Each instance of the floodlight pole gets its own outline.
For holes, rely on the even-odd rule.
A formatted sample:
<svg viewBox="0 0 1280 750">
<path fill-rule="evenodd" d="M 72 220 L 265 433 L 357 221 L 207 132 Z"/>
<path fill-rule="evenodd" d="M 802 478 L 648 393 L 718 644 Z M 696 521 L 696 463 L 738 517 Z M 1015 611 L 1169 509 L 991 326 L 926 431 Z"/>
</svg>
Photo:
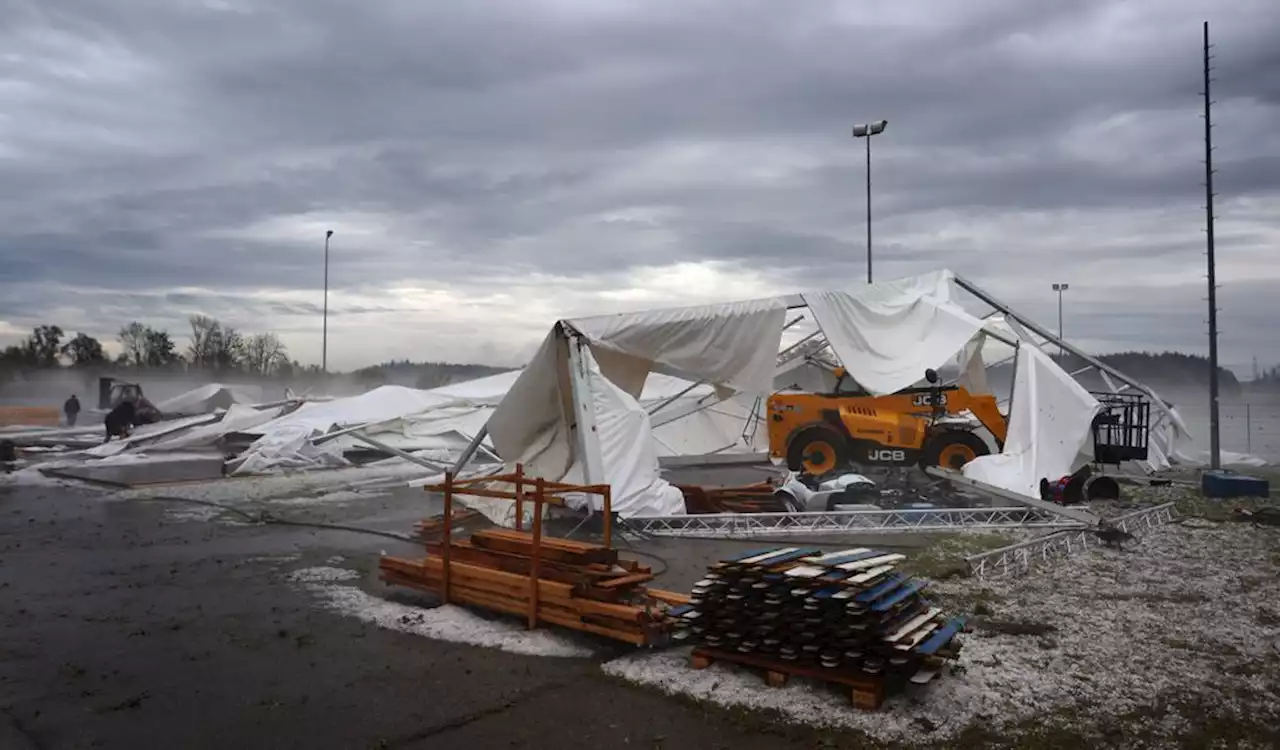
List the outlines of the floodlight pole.
<svg viewBox="0 0 1280 750">
<path fill-rule="evenodd" d="M 1218 344 L 1214 231 L 1212 145 L 1211 129 L 1210 60 L 1209 24 L 1206 20 L 1203 24 L 1203 79 L 1205 164 L 1206 218 L 1206 243 L 1208 298 L 1210 417 L 1210 447 L 1211 469 L 1221 469 L 1218 358 Z"/>
<path fill-rule="evenodd" d="M 325 235 L 324 252 L 324 289 L 322 343 L 322 372 L 327 373 L 327 307 L 329 264 L 329 249 L 330 239 L 334 233 L 333 230 L 327 230 Z"/>
<path fill-rule="evenodd" d="M 1060 340 L 1064 339 L 1063 330 L 1063 293 L 1069 289 L 1069 284 L 1065 283 L 1052 283 L 1052 289 L 1057 293 L 1058 301 L 1058 337 Z M 1065 359 L 1065 351 L 1060 343 L 1060 358 Z"/>
<path fill-rule="evenodd" d="M 878 134 L 882 133 L 887 125 L 887 120 L 878 120 L 870 123 L 855 125 L 852 131 L 854 138 L 863 138 L 866 143 L 866 171 L 865 175 L 866 191 L 866 220 L 867 284 L 873 283 L 872 267 L 872 245 L 871 204 L 872 200 L 871 177 L 871 137 Z"/>
</svg>

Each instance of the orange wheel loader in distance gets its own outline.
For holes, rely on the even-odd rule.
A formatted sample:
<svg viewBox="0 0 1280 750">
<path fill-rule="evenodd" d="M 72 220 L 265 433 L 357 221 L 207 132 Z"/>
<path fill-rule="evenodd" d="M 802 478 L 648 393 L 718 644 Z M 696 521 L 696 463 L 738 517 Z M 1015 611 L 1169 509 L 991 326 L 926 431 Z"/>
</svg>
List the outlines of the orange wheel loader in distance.
<svg viewBox="0 0 1280 750">
<path fill-rule="evenodd" d="M 987 442 L 973 431 L 977 425 L 960 415 L 966 411 L 989 430 L 1001 450 L 1007 433 L 1007 421 L 998 409 L 995 396 L 973 394 L 961 386 L 938 386 L 938 374 L 932 370 L 925 372 L 929 387 L 907 389 L 881 397 L 838 392 L 846 376 L 844 368 L 838 368 L 836 393 L 776 393 L 767 400 L 767 415 L 770 455 L 785 460 L 789 469 L 818 477 L 848 466 L 939 466 L 958 469 L 972 459 L 991 453 Z"/>
</svg>

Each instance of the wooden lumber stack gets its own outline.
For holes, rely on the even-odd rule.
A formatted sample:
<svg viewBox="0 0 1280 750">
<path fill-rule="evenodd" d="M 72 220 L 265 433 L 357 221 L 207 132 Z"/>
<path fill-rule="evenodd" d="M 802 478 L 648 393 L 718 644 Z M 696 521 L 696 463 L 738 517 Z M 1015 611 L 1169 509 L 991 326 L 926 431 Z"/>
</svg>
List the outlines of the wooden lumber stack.
<svg viewBox="0 0 1280 750">
<path fill-rule="evenodd" d="M 415 524 L 414 534 L 425 542 L 436 540 L 443 534 L 444 518 L 442 513 L 441 515 L 425 519 Z M 484 518 L 479 512 L 465 508 L 451 510 L 452 522 L 456 527 Z"/>
<path fill-rule="evenodd" d="M 696 643 L 695 668 L 719 659 L 765 669 L 774 685 L 778 676 L 801 675 L 853 686 L 855 706 L 877 708 L 887 688 L 909 682 L 923 685 L 939 674 L 946 661 L 958 655 L 960 645 L 956 637 L 965 623 L 962 618 L 947 618 L 921 595 L 927 584 L 896 569 L 905 556 L 861 548 L 826 553 L 798 546 L 760 550 L 714 564 L 693 589 L 690 606 L 673 609 L 671 615 L 679 617 L 674 638 Z"/>
<path fill-rule="evenodd" d="M 536 560 L 534 535 L 526 532 L 496 528 L 473 532 L 469 540 L 453 540 L 448 546 L 448 594 L 445 598 L 445 545 L 443 540 L 427 542 L 428 557 L 416 560 L 383 556 L 380 565 L 383 580 L 389 584 L 407 586 L 436 594 L 450 602 L 505 613 L 530 617 L 530 626 L 543 622 L 586 632 L 637 645 L 652 646 L 667 643 L 672 623 L 666 612 L 672 604 L 688 600 L 667 592 L 650 591 L 643 585 L 653 579 L 652 571 L 633 560 L 622 559 L 615 550 L 605 546 L 554 537 L 538 538 Z"/>
<path fill-rule="evenodd" d="M 686 512 L 693 514 L 714 513 L 755 513 L 788 512 L 787 504 L 775 495 L 776 488 L 767 481 L 751 485 L 719 488 L 711 488 L 695 485 L 676 485 L 684 495 Z"/>
</svg>

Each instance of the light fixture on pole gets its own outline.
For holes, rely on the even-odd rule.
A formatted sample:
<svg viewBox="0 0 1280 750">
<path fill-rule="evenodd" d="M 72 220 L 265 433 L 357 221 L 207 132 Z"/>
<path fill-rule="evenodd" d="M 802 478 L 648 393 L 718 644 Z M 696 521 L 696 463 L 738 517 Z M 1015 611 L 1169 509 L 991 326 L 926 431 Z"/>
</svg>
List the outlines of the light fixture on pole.
<svg viewBox="0 0 1280 750">
<path fill-rule="evenodd" d="M 1063 293 L 1069 289 L 1069 283 L 1052 283 L 1052 289 L 1057 293 L 1058 299 L 1058 337 L 1060 341 L 1065 340 L 1063 334 Z M 1065 358 L 1065 352 L 1060 343 L 1060 358 Z"/>
<path fill-rule="evenodd" d="M 871 137 L 882 133 L 887 125 L 887 120 L 879 120 L 870 123 L 855 125 L 852 130 L 853 138 L 864 138 L 866 142 L 866 207 L 867 217 L 866 233 L 867 255 L 867 282 L 872 283 L 872 244 L 871 209 Z"/>
<path fill-rule="evenodd" d="M 329 258 L 329 247 L 330 239 L 334 234 L 333 230 L 327 230 L 325 235 L 324 252 L 324 292 L 323 315 L 322 350 L 322 372 L 327 373 L 327 306 L 328 284 Z"/>
</svg>

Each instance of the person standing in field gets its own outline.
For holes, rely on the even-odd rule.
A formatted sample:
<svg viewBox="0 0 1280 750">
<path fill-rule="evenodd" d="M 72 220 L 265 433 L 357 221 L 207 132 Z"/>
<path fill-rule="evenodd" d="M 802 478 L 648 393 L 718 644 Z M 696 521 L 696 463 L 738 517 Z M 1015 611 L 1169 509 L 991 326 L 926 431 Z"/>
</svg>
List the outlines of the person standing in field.
<svg viewBox="0 0 1280 750">
<path fill-rule="evenodd" d="M 72 394 L 70 398 L 64 403 L 64 411 L 68 426 L 73 427 L 75 426 L 81 407 L 76 395 Z"/>
</svg>

